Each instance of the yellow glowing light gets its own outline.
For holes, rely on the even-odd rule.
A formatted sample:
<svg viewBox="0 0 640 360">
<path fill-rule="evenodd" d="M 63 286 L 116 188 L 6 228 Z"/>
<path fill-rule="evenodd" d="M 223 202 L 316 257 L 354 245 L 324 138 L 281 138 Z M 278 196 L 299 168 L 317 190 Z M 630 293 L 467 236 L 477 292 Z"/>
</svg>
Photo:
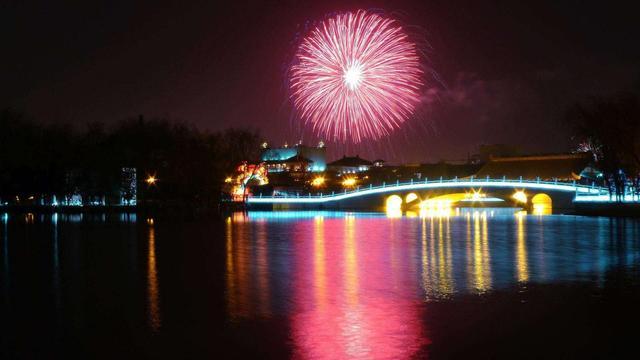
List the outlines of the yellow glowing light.
<svg viewBox="0 0 640 360">
<path fill-rule="evenodd" d="M 388 218 L 401 218 L 402 216 L 402 210 L 398 208 L 399 209 L 388 209 L 386 210 L 386 214 Z"/>
<path fill-rule="evenodd" d="M 351 187 L 355 186 L 356 182 L 356 179 L 354 178 L 346 178 L 342 181 L 342 185 L 345 187 Z"/>
<path fill-rule="evenodd" d="M 153 175 L 149 175 L 145 180 L 145 182 L 149 185 L 153 185 L 157 182 L 157 178 Z"/>
<path fill-rule="evenodd" d="M 536 215 L 548 215 L 552 214 L 552 210 L 551 207 L 545 204 L 534 204 L 533 207 L 533 214 Z"/>
<path fill-rule="evenodd" d="M 419 213 L 417 213 L 414 211 L 407 211 L 406 214 L 407 217 L 410 218 L 414 218 L 419 216 Z"/>
<path fill-rule="evenodd" d="M 469 199 L 470 199 L 473 201 L 480 201 L 487 196 L 486 195 L 486 194 L 481 193 L 479 190 L 478 191 L 474 191 L 470 194 L 467 195 Z"/>
<path fill-rule="evenodd" d="M 401 197 L 397 195 L 392 195 L 387 198 L 386 203 L 386 211 L 388 212 L 392 211 L 395 212 L 400 210 L 402 206 L 402 202 L 403 202 Z"/>
<path fill-rule="evenodd" d="M 419 198 L 418 197 L 415 193 L 409 193 L 406 197 L 405 199 L 406 203 L 409 203 Z"/>
<path fill-rule="evenodd" d="M 531 201 L 533 205 L 533 213 L 536 215 L 545 215 L 552 214 L 552 200 L 547 194 L 541 193 L 531 197 Z"/>
<path fill-rule="evenodd" d="M 321 176 L 318 176 L 313 179 L 311 183 L 312 186 L 317 187 L 323 186 L 325 182 L 325 178 Z"/>
<path fill-rule="evenodd" d="M 224 182 L 226 183 L 230 183 L 234 180 L 233 179 L 232 177 L 229 177 L 225 178 Z"/>
<path fill-rule="evenodd" d="M 440 199 L 436 198 L 422 201 L 419 205 L 421 217 L 444 217 L 452 215 L 452 211 L 453 201 L 446 199 Z"/>
<path fill-rule="evenodd" d="M 513 198 L 516 202 L 526 204 L 528 200 L 526 193 L 523 191 L 516 191 L 512 196 L 512 200 Z"/>
</svg>

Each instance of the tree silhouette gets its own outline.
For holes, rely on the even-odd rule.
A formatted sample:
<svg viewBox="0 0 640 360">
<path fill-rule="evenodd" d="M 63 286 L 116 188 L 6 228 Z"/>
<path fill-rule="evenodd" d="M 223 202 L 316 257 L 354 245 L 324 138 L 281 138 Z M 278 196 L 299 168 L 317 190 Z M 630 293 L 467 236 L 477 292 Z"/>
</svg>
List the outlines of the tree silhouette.
<svg viewBox="0 0 640 360">
<path fill-rule="evenodd" d="M 601 154 L 597 164 L 605 176 L 605 180 L 610 189 L 615 190 L 616 197 L 619 201 L 624 193 L 627 179 L 631 179 L 637 190 L 639 181 L 640 169 L 640 103 L 637 96 L 633 94 L 621 94 L 614 97 L 606 98 L 598 97 L 590 99 L 587 103 L 574 105 L 567 114 L 567 120 L 573 129 L 575 140 L 592 144 L 600 150 Z"/>
</svg>

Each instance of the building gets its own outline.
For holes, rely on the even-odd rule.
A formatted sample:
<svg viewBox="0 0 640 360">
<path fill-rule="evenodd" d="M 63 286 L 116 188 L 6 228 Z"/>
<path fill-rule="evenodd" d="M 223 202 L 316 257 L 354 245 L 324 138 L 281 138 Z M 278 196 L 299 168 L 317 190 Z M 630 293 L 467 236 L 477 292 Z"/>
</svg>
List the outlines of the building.
<svg viewBox="0 0 640 360">
<path fill-rule="evenodd" d="M 530 156 L 508 157 L 493 157 L 477 172 L 476 176 L 480 178 L 484 177 L 516 179 L 521 178 L 531 180 L 541 179 L 542 180 L 562 180 L 569 181 L 582 179 L 584 177 L 592 177 L 593 169 L 589 166 L 593 156 L 589 153 L 578 153 L 576 154 L 562 154 Z"/>
<path fill-rule="evenodd" d="M 484 163 L 488 161 L 492 158 L 497 158 L 512 157 L 519 156 L 521 153 L 520 149 L 516 146 L 504 144 L 482 144 L 479 148 L 479 154 L 475 156 L 479 162 Z"/>
<path fill-rule="evenodd" d="M 120 175 L 120 186 L 119 190 L 120 198 L 120 205 L 127 206 L 133 206 L 137 205 L 137 169 L 133 167 L 122 167 Z"/>
<path fill-rule="evenodd" d="M 288 145 L 278 148 L 270 148 L 267 143 L 263 144 L 263 149 L 260 160 L 266 164 L 268 171 L 273 173 L 294 171 L 299 172 L 322 172 L 326 170 L 326 148 L 321 141 L 316 148 L 304 145 L 300 143 L 290 147 Z"/>
<path fill-rule="evenodd" d="M 344 174 L 352 174 L 364 172 L 368 171 L 373 165 L 373 163 L 367 160 L 363 159 L 356 155 L 355 157 L 351 157 L 343 156 L 343 158 L 327 164 L 327 169 L 339 175 Z"/>
</svg>

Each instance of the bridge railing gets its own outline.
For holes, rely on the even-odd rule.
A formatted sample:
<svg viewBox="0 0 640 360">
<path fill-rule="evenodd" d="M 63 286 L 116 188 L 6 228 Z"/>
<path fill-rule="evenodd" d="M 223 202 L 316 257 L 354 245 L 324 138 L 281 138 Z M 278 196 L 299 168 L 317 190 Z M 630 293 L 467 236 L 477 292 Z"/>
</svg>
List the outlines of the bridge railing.
<svg viewBox="0 0 640 360">
<path fill-rule="evenodd" d="M 577 196 L 582 193 L 592 196 L 596 195 L 599 196 L 608 195 L 609 193 L 607 188 L 591 185 L 579 184 L 574 181 L 571 182 L 555 180 L 549 181 L 538 178 L 535 180 L 528 180 L 521 177 L 517 179 L 497 178 L 485 177 L 479 178 L 474 176 L 462 178 L 455 177 L 448 179 L 442 177 L 434 179 L 413 179 L 403 182 L 398 181 L 389 183 L 384 182 L 378 185 L 358 186 L 352 189 L 346 189 L 342 191 L 327 193 L 320 192 L 288 193 L 284 193 L 265 196 L 261 193 L 251 196 L 261 198 L 276 198 L 280 199 L 285 198 L 328 198 L 345 195 L 380 189 L 391 188 L 400 188 L 422 184 L 449 184 L 453 183 L 464 184 L 469 184 L 476 183 L 480 186 L 487 183 L 500 183 L 512 185 L 517 184 L 532 184 L 566 186 L 574 188 Z"/>
</svg>

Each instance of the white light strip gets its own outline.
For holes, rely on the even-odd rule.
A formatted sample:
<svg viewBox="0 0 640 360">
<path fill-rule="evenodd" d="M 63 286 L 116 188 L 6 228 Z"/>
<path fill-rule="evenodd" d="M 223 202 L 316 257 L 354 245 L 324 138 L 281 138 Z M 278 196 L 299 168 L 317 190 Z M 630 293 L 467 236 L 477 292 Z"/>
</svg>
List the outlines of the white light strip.
<svg viewBox="0 0 640 360">
<path fill-rule="evenodd" d="M 252 196 L 247 199 L 248 203 L 278 204 L 307 203 L 325 203 L 344 200 L 357 197 L 391 192 L 411 190 L 436 189 L 443 188 L 461 188 L 504 187 L 516 189 L 530 189 L 551 190 L 584 194 L 601 194 L 605 189 L 595 187 L 567 184 L 558 184 L 554 183 L 518 181 L 460 181 L 426 182 L 409 184 L 389 185 L 384 187 L 366 188 L 350 192 L 331 195 L 315 196 L 285 197 L 258 197 Z"/>
<path fill-rule="evenodd" d="M 610 197 L 609 195 L 582 195 L 574 199 L 574 202 L 605 202 L 614 203 L 618 202 L 615 196 Z M 637 196 L 629 195 L 625 195 L 621 200 L 621 202 L 639 202 L 640 198 Z"/>
</svg>

